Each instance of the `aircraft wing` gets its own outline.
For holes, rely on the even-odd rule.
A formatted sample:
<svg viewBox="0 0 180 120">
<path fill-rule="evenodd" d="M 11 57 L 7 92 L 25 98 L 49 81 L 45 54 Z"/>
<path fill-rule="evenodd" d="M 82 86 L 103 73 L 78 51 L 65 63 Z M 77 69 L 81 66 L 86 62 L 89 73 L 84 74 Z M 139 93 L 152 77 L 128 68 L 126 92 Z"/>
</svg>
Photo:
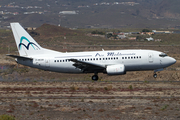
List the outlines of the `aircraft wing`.
<svg viewBox="0 0 180 120">
<path fill-rule="evenodd" d="M 90 63 L 91 62 L 82 61 L 75 59 L 68 59 L 73 62 L 74 62 L 73 66 L 75 66 L 75 67 L 80 69 L 84 72 L 88 72 L 97 71 L 95 70 L 99 71 L 103 71 L 105 68 L 106 67 L 100 64 Z"/>
</svg>

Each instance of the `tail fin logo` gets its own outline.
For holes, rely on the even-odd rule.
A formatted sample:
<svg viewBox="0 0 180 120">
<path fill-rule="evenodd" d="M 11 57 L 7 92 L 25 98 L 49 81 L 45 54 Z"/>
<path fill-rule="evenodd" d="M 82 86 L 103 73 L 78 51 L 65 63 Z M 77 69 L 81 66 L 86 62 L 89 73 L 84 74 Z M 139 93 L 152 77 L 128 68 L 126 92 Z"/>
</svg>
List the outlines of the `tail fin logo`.
<svg viewBox="0 0 180 120">
<path fill-rule="evenodd" d="M 41 49 L 34 43 L 29 41 L 26 37 L 22 36 L 20 40 L 19 49 L 20 51 L 21 49 L 22 44 L 27 50 L 29 50 L 30 44 L 32 46 L 34 50 Z M 23 43 L 22 43 L 24 39 L 25 40 L 29 43 L 26 45 Z"/>
</svg>

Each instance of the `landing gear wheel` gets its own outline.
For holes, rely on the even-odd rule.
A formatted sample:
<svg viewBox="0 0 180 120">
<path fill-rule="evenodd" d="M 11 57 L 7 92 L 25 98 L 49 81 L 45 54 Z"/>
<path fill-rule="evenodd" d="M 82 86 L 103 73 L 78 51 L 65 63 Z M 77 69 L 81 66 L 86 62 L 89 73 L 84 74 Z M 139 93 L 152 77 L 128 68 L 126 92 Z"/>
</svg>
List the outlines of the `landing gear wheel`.
<svg viewBox="0 0 180 120">
<path fill-rule="evenodd" d="M 152 76 L 155 78 L 157 78 L 157 74 L 156 73 Z"/>
<path fill-rule="evenodd" d="M 98 79 L 98 75 L 93 75 L 92 78 L 93 81 L 97 81 Z"/>
</svg>

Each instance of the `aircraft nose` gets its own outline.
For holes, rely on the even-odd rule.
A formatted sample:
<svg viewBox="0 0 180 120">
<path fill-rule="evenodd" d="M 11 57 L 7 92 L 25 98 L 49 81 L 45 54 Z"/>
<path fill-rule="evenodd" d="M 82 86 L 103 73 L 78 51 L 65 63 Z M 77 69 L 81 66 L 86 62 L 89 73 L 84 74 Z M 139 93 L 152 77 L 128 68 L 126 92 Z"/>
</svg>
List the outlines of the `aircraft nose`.
<svg viewBox="0 0 180 120">
<path fill-rule="evenodd" d="M 176 63 L 176 60 L 174 58 L 170 57 L 165 57 L 165 59 L 160 61 L 163 62 L 160 64 L 165 66 L 163 67 L 167 67 L 172 65 Z"/>
<path fill-rule="evenodd" d="M 176 63 L 176 59 L 175 59 L 171 57 L 171 64 L 175 64 Z"/>
</svg>

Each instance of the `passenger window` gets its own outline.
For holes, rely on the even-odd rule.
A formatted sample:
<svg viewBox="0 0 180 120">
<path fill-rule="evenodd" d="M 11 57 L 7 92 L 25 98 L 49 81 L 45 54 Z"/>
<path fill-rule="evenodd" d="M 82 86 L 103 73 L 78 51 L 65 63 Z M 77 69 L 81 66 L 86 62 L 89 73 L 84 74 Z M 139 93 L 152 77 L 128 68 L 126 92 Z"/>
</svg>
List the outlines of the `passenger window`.
<svg viewBox="0 0 180 120">
<path fill-rule="evenodd" d="M 95 60 L 95 58 L 92 59 Z"/>
<path fill-rule="evenodd" d="M 141 59 L 141 56 L 138 57 Z"/>
<path fill-rule="evenodd" d="M 101 60 L 101 58 L 98 59 Z"/>
<path fill-rule="evenodd" d="M 56 61 L 59 62 L 59 60 Z"/>
<path fill-rule="evenodd" d="M 53 61 L 56 62 L 56 60 Z"/>
<path fill-rule="evenodd" d="M 115 58 L 118 59 L 118 57 Z"/>
<path fill-rule="evenodd" d="M 127 57 L 124 58 L 127 59 Z"/>
<path fill-rule="evenodd" d="M 130 58 L 133 59 L 133 57 Z"/>
<path fill-rule="evenodd" d="M 130 57 L 127 58 L 130 59 Z"/>
<path fill-rule="evenodd" d="M 134 55 L 134 60 L 136 58 Z"/>
<path fill-rule="evenodd" d="M 98 60 L 98 58 L 95 59 Z"/>
<path fill-rule="evenodd" d="M 124 59 L 124 57 L 121 58 Z"/>
</svg>

